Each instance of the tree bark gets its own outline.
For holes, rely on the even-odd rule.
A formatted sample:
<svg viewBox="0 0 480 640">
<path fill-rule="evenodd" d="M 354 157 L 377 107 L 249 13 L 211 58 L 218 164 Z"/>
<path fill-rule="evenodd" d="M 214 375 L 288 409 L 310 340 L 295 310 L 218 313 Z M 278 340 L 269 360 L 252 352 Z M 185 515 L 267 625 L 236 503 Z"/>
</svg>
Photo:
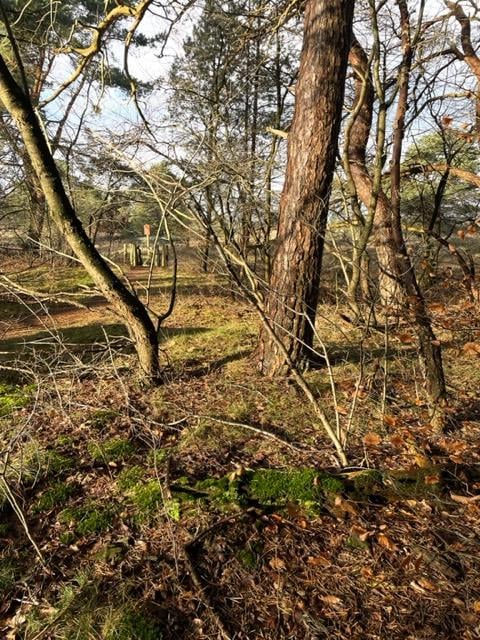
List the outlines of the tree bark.
<svg viewBox="0 0 480 640">
<path fill-rule="evenodd" d="M 346 158 L 358 198 L 368 210 L 374 207 L 373 229 L 366 229 L 359 244 L 360 256 L 365 251 L 371 230 L 373 234 L 379 269 L 378 279 L 380 298 L 385 307 L 394 308 L 399 305 L 401 297 L 397 275 L 396 255 L 397 251 L 394 239 L 390 215 L 390 202 L 381 188 L 377 189 L 367 167 L 366 152 L 371 130 L 375 97 L 375 91 L 369 72 L 367 55 L 356 39 L 354 41 L 348 58 L 355 71 L 355 96 L 354 109 L 358 110 L 350 131 Z M 352 281 L 350 295 L 354 297 L 358 282 Z"/>
<path fill-rule="evenodd" d="M 86 270 L 127 327 L 130 336 L 134 342 L 142 374 L 146 379 L 154 381 L 159 379 L 158 339 L 156 331 L 146 309 L 137 297 L 129 291 L 119 278 L 113 273 L 88 237 L 79 220 L 67 195 L 58 170 L 30 101 L 11 74 L 3 58 L 0 55 L 0 99 L 16 123 L 47 202 L 52 219 Z"/>
<path fill-rule="evenodd" d="M 280 206 L 277 246 L 266 301 L 266 312 L 274 331 L 278 334 L 295 366 L 301 366 L 312 357 L 314 326 L 319 294 L 319 284 L 330 193 L 341 121 L 348 54 L 350 46 L 354 4 L 353 0 L 307 0 L 305 9 L 303 46 L 296 92 L 295 112 L 288 140 L 288 157 L 285 181 Z M 286 372 L 285 358 L 267 331 L 261 330 L 257 354 L 260 371 L 271 376 Z"/>
<path fill-rule="evenodd" d="M 423 295 L 418 283 L 404 240 L 400 216 L 401 194 L 401 160 L 409 86 L 409 79 L 413 56 L 410 34 L 409 12 L 405 0 L 398 0 L 401 19 L 403 54 L 398 81 L 399 92 L 396 113 L 394 118 L 391 175 L 391 199 L 380 187 L 376 199 L 374 234 L 380 269 L 385 279 L 380 282 L 382 299 L 392 306 L 402 302 L 402 311 L 411 322 L 417 335 L 421 360 L 424 370 L 427 397 L 433 410 L 446 398 L 446 392 L 440 345 L 433 331 Z M 366 165 L 366 149 L 371 125 L 374 95 L 371 89 L 352 129 L 349 153 L 352 173 L 358 195 L 365 206 L 369 207 L 373 197 L 374 185 Z M 356 41 L 350 55 L 350 59 L 360 79 L 368 72 L 366 54 Z M 356 97 L 360 100 L 359 81 L 357 80 Z"/>
</svg>

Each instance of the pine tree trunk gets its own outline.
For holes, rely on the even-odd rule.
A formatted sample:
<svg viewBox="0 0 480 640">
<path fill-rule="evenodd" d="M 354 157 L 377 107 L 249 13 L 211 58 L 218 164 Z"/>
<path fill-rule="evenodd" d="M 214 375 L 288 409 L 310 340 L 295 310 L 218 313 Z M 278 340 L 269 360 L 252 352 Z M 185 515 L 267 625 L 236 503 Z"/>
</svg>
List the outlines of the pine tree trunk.
<svg viewBox="0 0 480 640">
<path fill-rule="evenodd" d="M 298 366 L 311 358 L 315 317 L 319 294 L 319 284 L 330 193 L 340 128 L 348 53 L 350 48 L 354 2 L 350 0 L 307 0 L 305 9 L 303 46 L 296 92 L 295 113 L 289 137 L 286 176 L 280 206 L 277 248 L 273 263 L 269 290 L 266 302 L 266 311 L 272 327 L 284 344 L 294 364 Z M 267 375 L 276 375 L 285 372 L 285 360 L 267 331 L 263 330 L 259 338 L 258 355 L 259 368 Z"/>
</svg>

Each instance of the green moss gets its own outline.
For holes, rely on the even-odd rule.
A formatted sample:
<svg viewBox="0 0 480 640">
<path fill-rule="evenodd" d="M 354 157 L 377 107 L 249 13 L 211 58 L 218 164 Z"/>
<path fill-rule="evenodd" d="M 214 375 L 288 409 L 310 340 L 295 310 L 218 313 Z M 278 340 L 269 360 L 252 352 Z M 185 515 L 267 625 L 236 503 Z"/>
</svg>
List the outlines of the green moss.
<svg viewBox="0 0 480 640">
<path fill-rule="evenodd" d="M 265 505 L 285 505 L 291 503 L 310 506 L 319 502 L 321 495 L 318 482 L 318 473 L 311 469 L 301 469 L 279 470 L 262 469 L 252 472 L 247 491 L 250 496 Z"/>
<path fill-rule="evenodd" d="M 17 566 L 13 562 L 13 561 L 7 558 L 8 559 L 0 559 L 0 593 L 10 591 L 14 586 L 17 578 L 18 570 Z"/>
<path fill-rule="evenodd" d="M 65 545 L 69 545 L 73 543 L 75 540 L 75 534 L 72 532 L 68 531 L 60 534 L 59 539 L 61 543 Z"/>
<path fill-rule="evenodd" d="M 239 561 L 245 568 L 249 569 L 253 569 L 257 567 L 258 563 L 258 555 L 256 551 L 249 546 L 248 547 L 238 550 L 237 557 Z"/>
<path fill-rule="evenodd" d="M 45 466 L 47 472 L 60 473 L 71 470 L 75 467 L 75 462 L 73 459 L 66 456 L 54 450 L 50 450 L 45 453 Z"/>
<path fill-rule="evenodd" d="M 116 627 L 105 635 L 106 640 L 161 640 L 163 637 L 161 626 L 144 612 L 132 611 L 128 611 L 123 614 Z"/>
<path fill-rule="evenodd" d="M 239 400 L 236 400 L 230 403 L 226 411 L 230 419 L 238 422 L 247 421 L 251 415 L 255 408 L 252 402 L 243 399 Z"/>
<path fill-rule="evenodd" d="M 94 555 L 98 560 L 110 563 L 114 563 L 120 559 L 124 554 L 125 548 L 119 545 L 107 544 L 100 548 L 100 550 Z"/>
<path fill-rule="evenodd" d="M 103 428 L 111 422 L 120 415 L 118 411 L 111 409 L 102 409 L 93 413 L 90 419 L 91 425 L 97 428 Z"/>
<path fill-rule="evenodd" d="M 353 484 L 355 492 L 364 495 L 372 494 L 382 487 L 383 483 L 383 476 L 380 471 L 372 469 L 367 469 L 360 472 L 353 477 Z"/>
<path fill-rule="evenodd" d="M 165 510 L 168 516 L 173 520 L 177 522 L 180 521 L 180 517 L 181 513 L 180 512 L 181 504 L 179 500 L 175 499 L 165 500 Z"/>
<path fill-rule="evenodd" d="M 61 447 L 67 447 L 72 445 L 74 441 L 72 437 L 67 435 L 60 435 L 56 440 L 56 444 Z"/>
<path fill-rule="evenodd" d="M 346 545 L 349 549 L 354 550 L 360 550 L 364 551 L 369 549 L 369 546 L 367 541 L 360 540 L 357 536 L 353 536 L 348 537 L 346 541 Z"/>
<path fill-rule="evenodd" d="M 163 499 L 161 486 L 157 480 L 152 480 L 145 483 L 136 484 L 127 494 L 130 500 L 135 507 L 137 512 L 137 519 L 140 521 L 147 521 L 153 514 L 159 510 L 159 506 L 163 503 Z"/>
<path fill-rule="evenodd" d="M 94 461 L 103 461 L 107 463 L 109 462 L 121 460 L 130 456 L 135 452 L 135 448 L 130 441 L 126 439 L 114 438 L 101 443 L 89 443 L 88 450 Z"/>
<path fill-rule="evenodd" d="M 337 494 L 341 493 L 344 489 L 344 483 L 340 479 L 333 476 L 325 475 L 323 476 L 319 476 L 319 483 L 322 490 L 325 494 Z"/>
<path fill-rule="evenodd" d="M 138 466 L 133 466 L 125 469 L 120 472 L 116 478 L 116 482 L 119 489 L 123 492 L 130 490 L 138 484 L 144 479 L 145 475 L 145 470 Z"/>
<path fill-rule="evenodd" d="M 106 507 L 93 502 L 89 502 L 79 507 L 66 509 L 59 514 L 59 519 L 61 523 L 72 524 L 76 534 L 81 536 L 85 536 L 96 533 L 101 533 L 109 529 L 112 525 L 113 519 L 115 515 L 115 510 L 112 506 Z"/>
<path fill-rule="evenodd" d="M 44 511 L 49 511 L 66 503 L 75 491 L 76 487 L 74 485 L 63 482 L 57 482 L 50 488 L 45 491 L 36 502 L 33 507 L 33 511 L 36 513 Z"/>
<path fill-rule="evenodd" d="M 86 592 L 90 590 L 93 586 L 90 580 L 88 573 L 82 571 L 77 573 L 71 582 L 63 584 L 59 591 L 55 609 L 62 611 L 69 608 L 72 604 L 76 603 L 79 597 Z"/>
<path fill-rule="evenodd" d="M 0 417 L 9 415 L 16 410 L 25 407 L 30 402 L 32 394 L 36 388 L 35 385 L 30 385 L 20 386 L 5 384 L 0 384 Z"/>
<path fill-rule="evenodd" d="M 227 477 L 223 477 L 218 479 L 212 478 L 197 482 L 194 487 L 196 490 L 207 493 L 210 500 L 218 505 L 224 505 L 232 503 L 237 504 L 241 503 L 243 500 L 240 484 L 240 478 L 231 479 Z"/>
<path fill-rule="evenodd" d="M 160 466 L 164 464 L 168 457 L 175 451 L 175 447 L 168 447 L 163 449 L 154 449 L 149 452 L 148 457 L 148 465 L 155 467 Z"/>
</svg>

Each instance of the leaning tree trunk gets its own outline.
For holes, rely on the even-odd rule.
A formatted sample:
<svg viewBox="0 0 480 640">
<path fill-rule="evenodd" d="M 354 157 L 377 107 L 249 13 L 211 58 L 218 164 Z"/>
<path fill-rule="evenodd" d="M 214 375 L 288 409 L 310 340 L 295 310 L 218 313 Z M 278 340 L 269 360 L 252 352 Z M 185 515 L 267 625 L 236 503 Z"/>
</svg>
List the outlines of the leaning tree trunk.
<svg viewBox="0 0 480 640">
<path fill-rule="evenodd" d="M 159 379 L 158 339 L 156 331 L 146 309 L 137 297 L 129 291 L 119 278 L 113 273 L 88 237 L 79 220 L 67 195 L 58 170 L 30 101 L 12 76 L 3 58 L 0 55 L 0 99 L 16 123 L 24 142 L 25 147 L 44 194 L 52 219 L 86 270 L 127 327 L 130 336 L 134 342 L 142 374 L 147 380 Z"/>
<path fill-rule="evenodd" d="M 25 171 L 25 186 L 28 194 L 29 202 L 29 217 L 27 235 L 25 245 L 32 253 L 37 254 L 41 253 L 41 246 L 40 246 L 45 220 L 47 213 L 47 206 L 44 194 L 39 180 L 32 167 L 28 153 L 25 151 L 22 158 Z"/>
<path fill-rule="evenodd" d="M 348 174 L 352 181 L 355 194 L 368 211 L 368 223 L 362 229 L 356 259 L 360 260 L 367 249 L 371 233 L 373 236 L 379 269 L 378 287 L 382 304 L 387 308 L 398 308 L 403 300 L 397 272 L 397 250 L 390 217 L 390 202 L 378 182 L 371 175 L 367 165 L 367 148 L 370 137 L 374 111 L 375 91 L 370 73 L 367 55 L 358 41 L 354 38 L 349 57 L 350 62 L 355 71 L 354 86 L 355 90 L 353 119 L 350 124 L 344 161 Z M 349 293 L 353 303 L 355 300 L 361 275 L 354 272 L 351 282 Z M 376 142 L 383 147 L 384 135 L 383 130 L 381 139 Z M 376 162 L 382 162 L 377 153 Z M 380 169 L 375 165 L 375 172 Z M 359 262 L 357 269 L 361 268 Z"/>
<path fill-rule="evenodd" d="M 296 90 L 295 112 L 288 140 L 288 157 L 285 181 L 280 206 L 277 247 L 266 302 L 266 311 L 272 327 L 283 343 L 294 365 L 299 366 L 311 358 L 316 310 L 319 294 L 319 284 L 329 199 L 341 122 L 347 61 L 351 38 L 354 2 L 350 0 L 307 0 L 305 9 L 303 46 Z M 270 334 L 264 328 L 260 335 L 258 350 L 259 367 L 267 376 L 285 373 L 285 358 Z"/>
<path fill-rule="evenodd" d="M 410 73 L 413 57 L 408 9 L 405 0 L 398 0 L 402 24 L 403 57 L 398 77 L 399 95 L 393 127 L 394 131 L 392 151 L 391 182 L 391 198 L 380 187 L 376 196 L 374 235 L 379 263 L 383 276 L 383 298 L 394 304 L 396 299 L 402 302 L 401 309 L 415 330 L 425 377 L 426 392 L 432 409 L 436 411 L 446 398 L 446 391 L 440 344 L 433 331 L 423 294 L 418 284 L 413 266 L 405 244 L 401 222 L 401 175 L 400 166 L 405 126 Z M 349 151 L 351 172 L 358 196 L 366 207 L 370 206 L 374 193 L 374 183 L 366 165 L 366 148 L 371 127 L 374 93 L 369 91 L 352 128 Z M 356 88 L 356 101 L 364 99 L 365 92 L 361 92 L 361 84 L 368 73 L 367 58 L 361 46 L 355 41 L 349 58 L 357 73 Z"/>
</svg>

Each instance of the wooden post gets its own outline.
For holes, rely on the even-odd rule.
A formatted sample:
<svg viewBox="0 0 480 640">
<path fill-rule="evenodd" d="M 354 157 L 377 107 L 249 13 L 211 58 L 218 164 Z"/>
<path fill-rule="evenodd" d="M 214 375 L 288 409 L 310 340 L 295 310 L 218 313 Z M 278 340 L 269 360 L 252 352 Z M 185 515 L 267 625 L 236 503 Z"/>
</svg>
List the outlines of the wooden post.
<svg viewBox="0 0 480 640">
<path fill-rule="evenodd" d="M 163 269 L 164 268 L 168 267 L 169 259 L 169 249 L 167 244 L 161 244 L 160 251 L 160 265 Z"/>
<path fill-rule="evenodd" d="M 130 243 L 128 246 L 130 267 L 136 267 L 137 265 L 137 259 L 136 246 L 134 243 Z"/>
<path fill-rule="evenodd" d="M 137 260 L 137 266 L 143 266 L 143 259 L 141 249 L 141 247 L 137 245 L 135 245 Z"/>
<path fill-rule="evenodd" d="M 150 249 L 150 243 L 151 229 L 151 225 L 149 224 L 144 224 L 144 233 L 146 240 L 146 245 L 147 249 Z"/>
</svg>

